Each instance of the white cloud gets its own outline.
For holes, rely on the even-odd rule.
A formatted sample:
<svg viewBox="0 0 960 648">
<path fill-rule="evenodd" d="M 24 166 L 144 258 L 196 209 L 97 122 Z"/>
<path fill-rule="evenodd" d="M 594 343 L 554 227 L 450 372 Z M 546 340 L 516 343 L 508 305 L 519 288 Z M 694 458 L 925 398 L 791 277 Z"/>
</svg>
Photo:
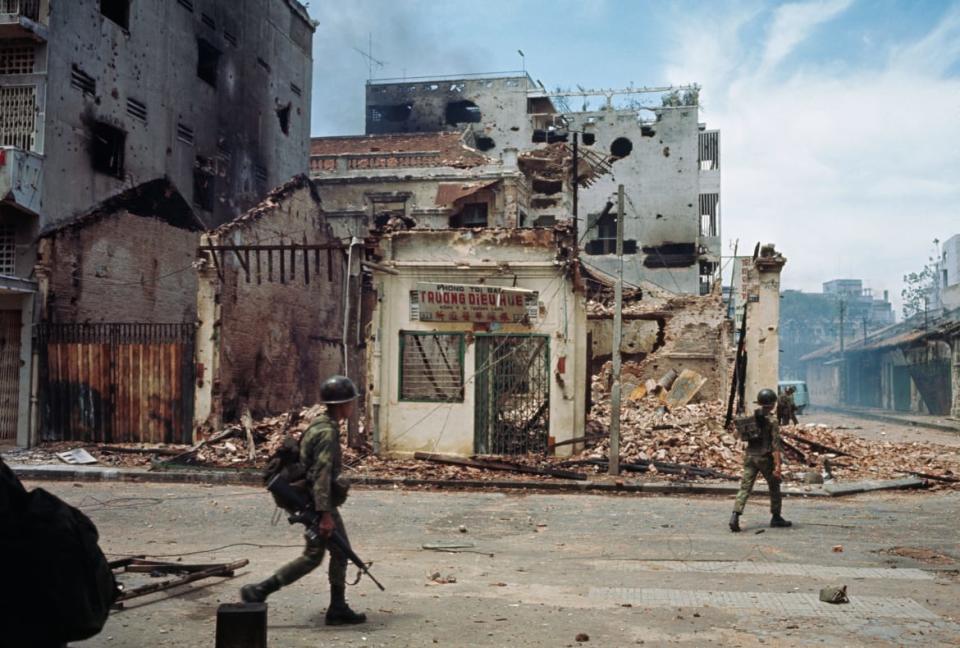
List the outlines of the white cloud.
<svg viewBox="0 0 960 648">
<path fill-rule="evenodd" d="M 817 2 L 795 3 L 783 5 L 776 10 L 768 36 L 761 65 L 761 72 L 766 73 L 772 70 L 812 33 L 816 27 L 831 20 L 847 9 L 852 4 L 852 0 L 824 0 Z"/>
<path fill-rule="evenodd" d="M 819 290 L 821 282 L 838 277 L 862 278 L 876 293 L 886 288 L 898 298 L 902 275 L 925 264 L 935 236 L 943 240 L 960 230 L 960 146 L 960 80 L 945 73 L 960 60 L 960 11 L 949 12 L 929 33 L 913 42 L 903 43 L 873 68 L 822 64 L 790 65 L 798 71 L 785 75 L 776 67 L 821 25 L 840 14 L 849 2 L 817 2 L 785 6 L 773 12 L 761 64 L 752 59 L 738 27 L 758 16 L 752 9 L 718 22 L 713 15 L 682 30 L 715 35 L 696 45 L 678 47 L 673 63 L 666 69 L 670 82 L 697 81 L 703 84 L 703 120 L 722 130 L 722 210 L 724 239 L 739 238 L 749 248 L 758 240 L 777 242 L 789 259 L 783 278 L 786 287 Z"/>
</svg>

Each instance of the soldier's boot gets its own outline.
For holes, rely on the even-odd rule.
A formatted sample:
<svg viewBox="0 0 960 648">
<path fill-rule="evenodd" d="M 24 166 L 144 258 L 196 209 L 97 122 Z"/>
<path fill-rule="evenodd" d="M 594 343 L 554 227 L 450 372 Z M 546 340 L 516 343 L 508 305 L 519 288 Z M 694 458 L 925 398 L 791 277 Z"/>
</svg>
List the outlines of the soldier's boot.
<svg viewBox="0 0 960 648">
<path fill-rule="evenodd" d="M 325 624 L 333 626 L 338 625 L 350 625 L 365 623 L 367 619 L 366 614 L 354 612 L 347 604 L 345 598 L 345 585 L 331 585 L 331 600 L 325 616 Z"/>
<path fill-rule="evenodd" d="M 732 532 L 740 532 L 741 530 L 739 522 L 740 513 L 736 512 L 732 513 L 729 523 L 729 527 Z"/>
<path fill-rule="evenodd" d="M 241 588 L 241 599 L 247 603 L 257 603 L 264 602 L 269 595 L 280 589 L 282 585 L 276 575 L 274 575 L 259 583 L 246 585 Z"/>
<path fill-rule="evenodd" d="M 774 514 L 771 519 L 770 526 L 772 528 L 787 528 L 792 526 L 792 522 L 785 519 L 779 514 Z"/>
</svg>

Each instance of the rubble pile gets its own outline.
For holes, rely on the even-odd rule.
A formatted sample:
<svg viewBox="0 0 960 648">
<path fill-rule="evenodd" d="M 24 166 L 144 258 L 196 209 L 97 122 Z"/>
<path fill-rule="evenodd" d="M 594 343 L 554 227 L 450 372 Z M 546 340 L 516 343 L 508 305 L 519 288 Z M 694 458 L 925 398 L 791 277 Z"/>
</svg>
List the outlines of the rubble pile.
<svg viewBox="0 0 960 648">
<path fill-rule="evenodd" d="M 930 479 L 932 487 L 960 488 L 960 450 L 931 443 L 903 442 L 877 442 L 822 424 L 802 424 L 781 427 L 781 436 L 785 443 L 783 460 L 786 481 L 802 481 L 811 472 L 821 474 L 821 478 L 843 481 L 870 479 L 894 479 L 913 474 Z M 691 465 L 737 476 L 742 465 L 744 444 L 731 432 L 723 429 L 726 407 L 722 401 L 706 401 L 669 409 L 655 395 L 632 402 L 625 393 L 621 408 L 620 451 L 621 463 L 656 462 Z M 584 459 L 606 459 L 608 455 L 610 411 L 607 371 L 593 379 L 592 394 L 594 405 L 589 417 L 587 435 L 595 437 L 594 444 L 579 455 Z M 646 474 L 657 474 L 656 466 L 651 466 Z M 688 477 L 684 475 L 664 475 L 671 479 Z"/>
<path fill-rule="evenodd" d="M 733 475 L 738 472 L 742 463 L 742 444 L 733 433 L 723 430 L 725 405 L 719 401 L 693 403 L 669 411 L 655 396 L 632 403 L 624 396 L 620 424 L 620 456 L 622 464 L 652 461 L 691 465 Z M 594 406 L 591 412 L 588 434 L 602 431 L 603 435 L 596 445 L 583 451 L 582 458 L 608 458 L 609 438 L 610 406 L 608 397 L 599 395 L 601 381 L 594 379 Z M 657 468 L 651 465 L 650 473 L 656 474 Z"/>
<path fill-rule="evenodd" d="M 862 479 L 889 479 L 911 474 L 930 478 L 932 486 L 950 486 L 960 489 L 960 449 L 930 443 L 908 442 L 891 442 L 868 440 L 848 432 L 832 428 L 823 424 L 808 423 L 795 426 L 785 426 L 781 428 L 783 439 L 805 454 L 806 462 L 799 462 L 796 457 L 789 463 L 795 465 L 821 466 L 836 479 L 840 481 Z M 842 452 L 848 457 L 822 449 L 815 449 L 799 439 L 805 439 Z M 944 477 L 948 481 L 939 481 L 933 477 Z"/>
</svg>

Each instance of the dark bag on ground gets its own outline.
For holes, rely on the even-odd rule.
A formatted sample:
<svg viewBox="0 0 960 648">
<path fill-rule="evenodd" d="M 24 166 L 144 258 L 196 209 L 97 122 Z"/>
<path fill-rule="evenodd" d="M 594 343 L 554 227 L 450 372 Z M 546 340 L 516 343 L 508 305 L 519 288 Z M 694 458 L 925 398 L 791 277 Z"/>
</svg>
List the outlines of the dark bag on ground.
<svg viewBox="0 0 960 648">
<path fill-rule="evenodd" d="M 92 637 L 102 630 L 118 591 L 112 571 L 98 544 L 98 530 L 86 515 L 43 489 L 26 490 L 6 464 L 0 459 L 0 560 L 3 584 L 0 590 L 0 644 L 28 648 L 45 648 Z"/>
</svg>

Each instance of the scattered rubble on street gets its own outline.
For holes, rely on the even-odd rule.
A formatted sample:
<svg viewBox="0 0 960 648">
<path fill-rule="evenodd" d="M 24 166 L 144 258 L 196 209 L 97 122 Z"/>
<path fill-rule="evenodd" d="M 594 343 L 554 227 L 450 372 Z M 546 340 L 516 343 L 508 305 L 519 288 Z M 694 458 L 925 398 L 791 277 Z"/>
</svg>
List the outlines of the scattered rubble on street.
<svg viewBox="0 0 960 648">
<path fill-rule="evenodd" d="M 657 392 L 665 398 L 669 391 L 653 389 L 652 394 L 624 403 L 621 424 L 621 463 L 627 477 L 641 480 L 730 479 L 739 475 L 742 459 L 742 443 L 722 426 L 726 406 L 720 401 L 695 402 L 675 408 L 666 407 Z M 819 483 L 821 476 L 840 482 L 868 479 L 894 479 L 913 474 L 929 481 L 930 488 L 957 488 L 960 483 L 960 455 L 955 448 L 919 442 L 870 441 L 852 431 L 811 423 L 782 427 L 785 444 L 785 480 L 789 483 Z M 594 378 L 594 405 L 587 425 L 586 446 L 572 456 L 561 457 L 538 454 L 503 457 L 452 457 L 422 452 L 411 458 L 377 457 L 369 446 L 358 448 L 344 447 L 344 469 L 357 476 L 401 479 L 491 481 L 506 480 L 605 479 L 607 468 L 609 409 L 603 377 Z M 161 444 L 85 445 L 81 446 L 105 466 L 147 467 L 161 462 L 173 467 L 179 464 L 225 469 L 260 470 L 287 434 L 301 435 L 323 406 L 315 405 L 296 412 L 249 421 L 249 435 L 242 424 L 231 425 L 192 446 Z M 56 454 L 79 448 L 76 442 L 59 442 L 11 454 L 15 462 L 32 464 L 57 462 Z M 249 443 L 251 437 L 255 445 L 252 461 Z"/>
</svg>

